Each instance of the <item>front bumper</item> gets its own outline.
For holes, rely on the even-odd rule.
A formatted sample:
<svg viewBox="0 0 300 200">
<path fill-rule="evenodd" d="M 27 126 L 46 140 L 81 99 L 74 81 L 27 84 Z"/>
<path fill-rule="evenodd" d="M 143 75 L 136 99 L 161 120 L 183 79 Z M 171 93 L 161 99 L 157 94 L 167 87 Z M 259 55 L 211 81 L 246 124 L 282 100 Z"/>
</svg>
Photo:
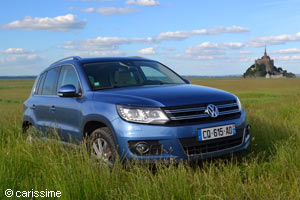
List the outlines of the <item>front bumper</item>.
<svg viewBox="0 0 300 200">
<path fill-rule="evenodd" d="M 130 159 L 165 160 L 163 159 L 188 160 L 196 160 L 214 157 L 230 153 L 247 149 L 250 143 L 250 132 L 247 127 L 248 125 L 245 112 L 243 108 L 240 118 L 235 119 L 203 124 L 198 124 L 178 126 L 150 125 L 142 124 L 138 124 L 127 122 L 120 118 L 118 118 L 112 121 L 113 130 L 115 134 L 118 145 L 119 156 Z M 234 123 L 237 131 L 235 137 L 241 138 L 239 143 L 230 143 L 234 145 L 228 145 L 224 148 L 215 148 L 214 150 L 203 153 L 189 154 L 182 141 L 192 141 L 201 145 L 201 142 L 197 142 L 197 129 L 226 125 Z M 135 152 L 129 147 L 131 143 L 138 142 L 136 141 L 148 142 L 152 143 L 154 141 L 162 147 L 162 149 L 159 154 L 154 154 L 150 155 L 148 154 L 142 155 Z M 223 142 L 222 139 L 228 143 L 235 140 L 229 140 L 232 136 L 219 139 L 218 144 L 213 144 L 221 146 Z"/>
</svg>

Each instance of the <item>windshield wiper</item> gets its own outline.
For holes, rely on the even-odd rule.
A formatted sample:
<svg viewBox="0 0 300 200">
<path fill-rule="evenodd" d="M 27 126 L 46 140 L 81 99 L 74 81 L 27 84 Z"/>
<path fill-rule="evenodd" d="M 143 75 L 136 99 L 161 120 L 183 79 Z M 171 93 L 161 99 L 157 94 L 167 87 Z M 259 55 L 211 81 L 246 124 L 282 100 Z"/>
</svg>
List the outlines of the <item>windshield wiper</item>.
<svg viewBox="0 0 300 200">
<path fill-rule="evenodd" d="M 151 86 L 158 85 L 166 85 L 177 84 L 175 83 L 167 83 L 162 82 L 158 83 L 150 83 L 146 84 L 148 83 L 142 85 L 148 86 L 150 86 L 153 85 Z"/>
<path fill-rule="evenodd" d="M 118 85 L 115 85 L 111 86 L 105 87 L 93 89 L 94 91 L 101 90 L 111 89 L 118 88 L 133 87 L 138 86 L 142 86 L 140 85 L 126 85 L 122 86 Z"/>
</svg>

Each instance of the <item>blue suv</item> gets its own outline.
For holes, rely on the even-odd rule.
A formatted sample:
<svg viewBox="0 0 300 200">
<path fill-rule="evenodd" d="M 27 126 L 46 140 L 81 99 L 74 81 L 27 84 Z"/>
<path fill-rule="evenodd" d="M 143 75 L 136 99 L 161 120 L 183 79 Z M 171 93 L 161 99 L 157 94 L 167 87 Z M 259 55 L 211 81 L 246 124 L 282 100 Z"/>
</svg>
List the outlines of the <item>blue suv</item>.
<svg viewBox="0 0 300 200">
<path fill-rule="evenodd" d="M 221 155 L 246 149 L 250 142 L 250 127 L 247 121 L 245 112 L 237 96 L 221 90 L 202 86 L 193 85 L 166 66 L 156 61 L 138 57 L 92 58 L 69 57 L 58 61 L 51 65 L 40 74 L 36 80 L 29 98 L 24 102 L 23 128 L 25 132 L 32 127 L 43 133 L 49 133 L 49 127 L 55 128 L 62 141 L 78 144 L 83 141 L 88 141 L 87 145 L 91 155 L 108 163 L 113 164 L 117 156 L 130 159 L 134 158 L 153 161 L 161 159 L 168 159 L 197 160 Z"/>
</svg>

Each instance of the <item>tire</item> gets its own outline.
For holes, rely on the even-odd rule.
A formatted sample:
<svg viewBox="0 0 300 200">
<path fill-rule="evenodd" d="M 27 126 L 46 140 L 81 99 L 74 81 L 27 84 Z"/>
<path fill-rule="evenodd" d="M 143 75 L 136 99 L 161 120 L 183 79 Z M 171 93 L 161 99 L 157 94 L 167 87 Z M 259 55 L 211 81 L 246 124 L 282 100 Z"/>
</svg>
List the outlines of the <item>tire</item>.
<svg viewBox="0 0 300 200">
<path fill-rule="evenodd" d="M 112 133 L 109 128 L 105 127 L 103 128 L 99 128 L 93 131 L 89 137 L 88 148 L 88 152 L 90 152 L 91 157 L 95 158 L 100 164 L 102 163 L 111 167 L 113 166 L 116 160 L 117 156 L 117 146 L 113 136 Z"/>
<path fill-rule="evenodd" d="M 31 145 L 33 142 L 33 137 L 36 133 L 36 131 L 33 125 L 29 124 L 27 127 L 23 128 L 23 136 L 27 143 Z"/>
</svg>

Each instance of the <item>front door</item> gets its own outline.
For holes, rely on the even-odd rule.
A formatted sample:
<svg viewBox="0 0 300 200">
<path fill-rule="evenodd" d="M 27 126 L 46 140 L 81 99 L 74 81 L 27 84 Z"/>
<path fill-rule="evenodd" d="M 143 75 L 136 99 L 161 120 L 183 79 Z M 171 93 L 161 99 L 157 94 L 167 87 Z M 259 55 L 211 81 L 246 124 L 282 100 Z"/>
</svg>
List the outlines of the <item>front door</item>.
<svg viewBox="0 0 300 200">
<path fill-rule="evenodd" d="M 81 139 L 80 128 L 81 117 L 82 115 L 81 113 L 82 97 L 58 97 L 56 101 L 51 105 L 55 108 L 54 115 L 55 123 L 56 121 L 57 130 L 62 140 L 67 141 L 71 140 L 74 142 Z M 71 65 L 66 65 L 62 67 L 59 77 L 57 87 L 57 92 L 61 86 L 68 85 L 74 85 L 77 93 L 81 93 L 81 89 L 79 79 L 77 75 L 76 69 Z"/>
</svg>

